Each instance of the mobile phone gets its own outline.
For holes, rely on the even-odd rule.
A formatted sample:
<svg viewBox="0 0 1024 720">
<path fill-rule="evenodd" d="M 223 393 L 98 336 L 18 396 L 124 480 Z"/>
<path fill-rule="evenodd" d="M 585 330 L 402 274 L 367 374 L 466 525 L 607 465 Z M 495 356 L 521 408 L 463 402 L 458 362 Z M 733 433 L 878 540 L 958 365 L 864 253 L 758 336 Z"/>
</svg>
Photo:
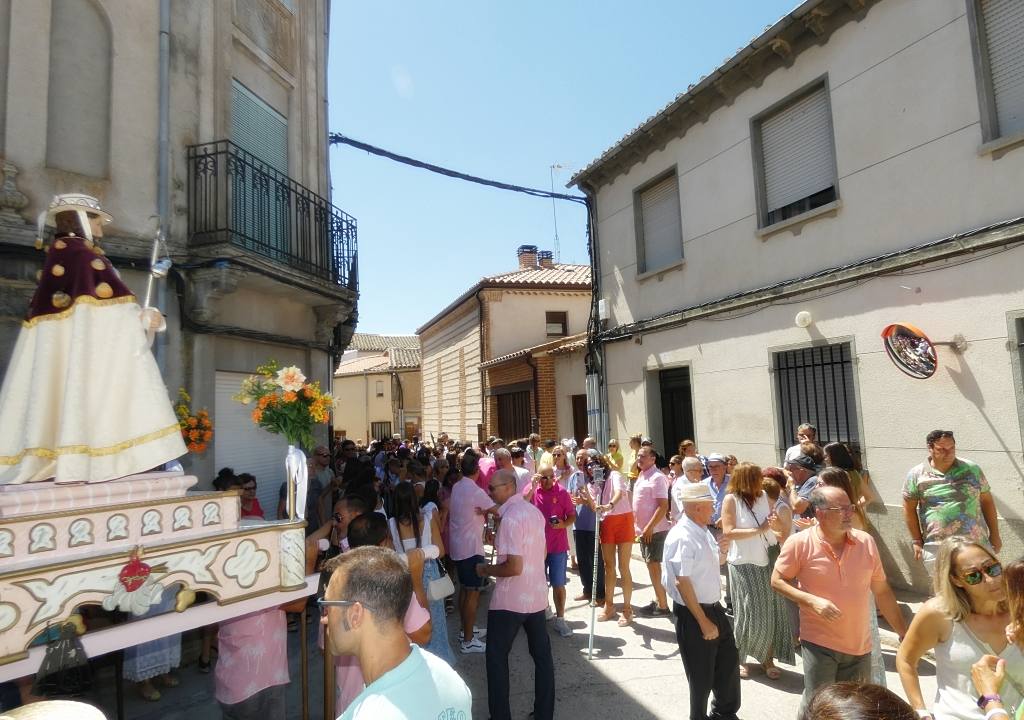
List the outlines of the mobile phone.
<svg viewBox="0 0 1024 720">
<path fill-rule="evenodd" d="M 553 516 L 555 515 L 549 517 L 549 523 L 553 525 L 557 524 L 560 520 L 561 519 L 557 516 Z"/>
</svg>

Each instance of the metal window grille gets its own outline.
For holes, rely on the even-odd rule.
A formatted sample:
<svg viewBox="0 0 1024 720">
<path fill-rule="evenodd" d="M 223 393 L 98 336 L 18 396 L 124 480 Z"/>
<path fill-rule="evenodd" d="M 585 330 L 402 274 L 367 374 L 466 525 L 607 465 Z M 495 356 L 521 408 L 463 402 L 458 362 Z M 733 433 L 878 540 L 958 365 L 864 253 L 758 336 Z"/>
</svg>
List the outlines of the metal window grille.
<svg viewBox="0 0 1024 720">
<path fill-rule="evenodd" d="M 840 343 L 774 353 L 773 364 L 777 394 L 780 450 L 784 451 L 792 442 L 792 435 L 798 425 L 807 421 L 817 428 L 819 444 L 824 445 L 830 442 L 859 442 L 858 420 L 853 378 L 853 364 L 850 343 Z"/>
<path fill-rule="evenodd" d="M 371 438 L 379 440 L 390 439 L 392 434 L 390 421 L 384 421 L 380 422 L 371 422 Z"/>
</svg>

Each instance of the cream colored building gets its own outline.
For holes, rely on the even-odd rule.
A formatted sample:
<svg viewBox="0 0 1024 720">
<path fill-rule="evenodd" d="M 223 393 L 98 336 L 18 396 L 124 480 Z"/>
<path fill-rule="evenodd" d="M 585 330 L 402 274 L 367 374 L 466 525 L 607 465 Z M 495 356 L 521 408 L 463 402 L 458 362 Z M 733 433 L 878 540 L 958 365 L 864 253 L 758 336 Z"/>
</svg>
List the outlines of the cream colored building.
<svg viewBox="0 0 1024 720">
<path fill-rule="evenodd" d="M 419 337 L 415 336 L 394 336 L 363 333 L 354 333 L 349 348 L 344 354 L 334 374 L 333 389 L 334 398 L 333 429 L 337 439 L 350 439 L 368 444 L 372 439 L 386 439 L 398 433 L 404 439 L 410 439 L 420 432 L 421 384 Z"/>
<path fill-rule="evenodd" d="M 1021 344 L 1024 339 L 1024 194 L 1024 3 L 970 0 L 808 0 L 582 170 L 573 180 L 596 205 L 595 291 L 605 317 L 588 359 L 589 372 L 600 379 L 605 436 L 647 431 L 670 453 L 683 437 L 693 437 L 702 452 L 728 452 L 759 464 L 778 464 L 800 421 L 814 422 L 824 440 L 857 443 L 884 503 L 871 513 L 892 581 L 927 589 L 928 579 L 913 557 L 903 520 L 901 490 L 907 470 L 926 459 L 925 435 L 935 427 L 955 430 L 959 454 L 982 465 L 997 500 L 1006 559 L 1021 556 L 1022 418 Z M 937 343 L 938 370 L 928 379 L 913 379 L 889 362 L 880 334 L 895 322 L 911 323 Z"/>
<path fill-rule="evenodd" d="M 584 396 L 584 374 L 571 378 L 563 372 L 563 384 L 557 390 L 553 348 L 586 331 L 591 299 L 589 266 L 554 263 L 551 251 L 538 251 L 537 246 L 523 245 L 517 249 L 517 270 L 483 278 L 417 330 L 422 346 L 423 402 L 423 438 L 446 432 L 453 438 L 470 442 L 498 434 L 510 440 L 536 432 L 551 438 L 572 434 L 572 395 Z"/>
<path fill-rule="evenodd" d="M 0 241 L 5 257 L 0 267 L 0 368 L 6 363 L 43 257 L 32 248 L 35 218 L 56 192 L 83 191 L 97 196 L 116 221 L 106 229 L 105 250 L 130 286 L 142 295 L 152 239 L 161 220 L 174 269 L 155 300 L 168 317 L 168 332 L 159 337 L 154 349 L 171 393 L 185 385 L 198 407 L 209 407 L 216 425 L 214 445 L 205 455 L 186 459 L 187 469 L 207 480 L 224 464 L 255 473 L 260 483 L 261 500 L 274 494 L 282 471 L 283 441 L 252 427 L 245 408 L 230 400 L 243 376 L 268 359 L 298 366 L 327 387 L 353 328 L 357 292 L 355 272 L 356 221 L 330 204 L 326 115 L 328 2 L 321 0 L 151 0 L 0 0 L 0 137 L 6 181 L 0 190 Z"/>
</svg>

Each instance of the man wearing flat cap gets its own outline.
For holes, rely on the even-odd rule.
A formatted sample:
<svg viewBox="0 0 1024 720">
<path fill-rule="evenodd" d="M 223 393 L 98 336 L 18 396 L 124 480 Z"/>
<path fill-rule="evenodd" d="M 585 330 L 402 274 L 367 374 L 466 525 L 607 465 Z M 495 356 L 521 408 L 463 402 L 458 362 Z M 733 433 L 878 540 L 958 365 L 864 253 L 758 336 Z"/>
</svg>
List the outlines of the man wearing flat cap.
<svg viewBox="0 0 1024 720">
<path fill-rule="evenodd" d="M 806 455 L 800 454 L 785 462 L 784 470 L 792 479 L 790 490 L 791 504 L 794 514 L 807 518 L 814 517 L 814 511 L 809 502 L 811 492 L 818 486 L 817 471 L 817 466 L 813 459 Z"/>
<path fill-rule="evenodd" d="M 720 567 L 725 561 L 725 555 L 708 528 L 714 508 L 714 498 L 706 484 L 695 483 L 681 486 L 680 493 L 684 515 L 670 530 L 665 542 L 662 581 L 668 595 L 673 602 L 676 636 L 689 686 L 690 720 L 708 720 L 708 698 L 713 696 L 710 716 L 723 720 L 735 720 L 740 706 L 739 659 L 731 624 L 721 603 Z"/>
</svg>

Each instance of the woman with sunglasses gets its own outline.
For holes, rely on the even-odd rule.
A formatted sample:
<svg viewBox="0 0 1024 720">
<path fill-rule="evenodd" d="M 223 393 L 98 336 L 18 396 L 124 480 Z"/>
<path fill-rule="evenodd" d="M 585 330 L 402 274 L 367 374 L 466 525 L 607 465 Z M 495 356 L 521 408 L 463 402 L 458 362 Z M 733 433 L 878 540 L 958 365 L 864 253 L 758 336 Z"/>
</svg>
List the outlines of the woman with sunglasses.
<svg viewBox="0 0 1024 720">
<path fill-rule="evenodd" d="M 611 469 L 620 472 L 622 471 L 624 459 L 618 443 L 617 439 L 613 438 L 609 440 L 605 457 Z"/>
<path fill-rule="evenodd" d="M 255 477 L 251 474 L 247 473 L 242 473 L 237 476 L 238 485 L 242 492 L 240 500 L 241 518 L 257 518 L 263 520 L 265 519 L 264 512 L 256 496 L 257 484 Z"/>
<path fill-rule="evenodd" d="M 989 547 L 964 537 L 951 537 L 940 545 L 934 581 L 935 597 L 928 601 L 916 615 L 898 652 L 896 664 L 906 696 L 921 718 L 984 720 L 987 712 L 980 707 L 972 683 L 971 666 L 985 655 L 993 655 L 1006 661 L 1007 679 L 1000 694 L 1005 706 L 1017 707 L 1024 700 L 1020 688 L 1024 688 L 1024 656 L 1018 646 L 1007 641 L 1006 628 L 1011 619 L 1001 564 Z M 930 650 L 935 652 L 937 690 L 932 709 L 928 711 L 921 691 L 917 668 L 919 659 Z"/>
</svg>

